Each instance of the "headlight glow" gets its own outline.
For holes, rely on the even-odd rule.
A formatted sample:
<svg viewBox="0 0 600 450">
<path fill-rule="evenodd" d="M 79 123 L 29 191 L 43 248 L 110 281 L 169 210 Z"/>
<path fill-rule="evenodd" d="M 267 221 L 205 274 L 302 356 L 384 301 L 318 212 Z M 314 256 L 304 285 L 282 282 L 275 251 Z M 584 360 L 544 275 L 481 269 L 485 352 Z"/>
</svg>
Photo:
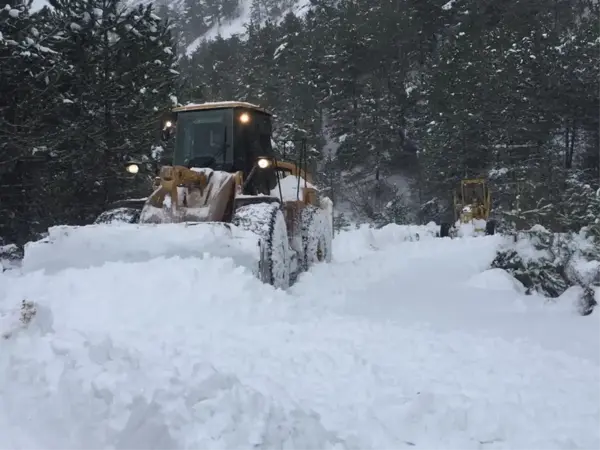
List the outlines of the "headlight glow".
<svg viewBox="0 0 600 450">
<path fill-rule="evenodd" d="M 139 171 L 139 166 L 136 164 L 135 163 L 127 165 L 126 169 L 127 171 L 128 172 L 132 174 L 137 174 Z"/>
<path fill-rule="evenodd" d="M 246 124 L 250 122 L 250 117 L 248 113 L 242 113 L 239 118 L 240 122 L 244 124 Z"/>
<path fill-rule="evenodd" d="M 269 160 L 265 158 L 260 158 L 257 163 L 259 168 L 264 169 L 265 169 L 270 166 L 270 162 Z"/>
</svg>

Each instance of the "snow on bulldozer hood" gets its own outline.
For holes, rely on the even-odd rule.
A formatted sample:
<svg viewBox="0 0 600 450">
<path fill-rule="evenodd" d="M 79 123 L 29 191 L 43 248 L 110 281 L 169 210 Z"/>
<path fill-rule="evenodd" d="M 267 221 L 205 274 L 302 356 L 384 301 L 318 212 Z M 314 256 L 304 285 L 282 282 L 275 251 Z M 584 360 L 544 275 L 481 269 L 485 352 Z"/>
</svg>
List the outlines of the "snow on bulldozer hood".
<svg viewBox="0 0 600 450">
<path fill-rule="evenodd" d="M 303 178 L 292 175 L 287 175 L 281 179 L 276 187 L 271 190 L 271 195 L 279 198 L 281 196 L 283 201 L 295 201 L 303 198 L 303 192 L 304 188 L 318 189 L 318 188 Z"/>
<path fill-rule="evenodd" d="M 50 274 L 69 268 L 84 268 L 100 266 L 108 262 L 139 262 L 161 257 L 201 258 L 207 255 L 234 259 L 235 264 L 254 270 L 259 259 L 258 238 L 255 234 L 229 224 L 207 222 L 203 223 L 141 224 L 98 224 L 83 226 L 57 226 L 49 228 L 47 237 L 38 241 L 30 242 L 25 245 L 22 270 L 28 272 L 44 269 Z"/>
</svg>

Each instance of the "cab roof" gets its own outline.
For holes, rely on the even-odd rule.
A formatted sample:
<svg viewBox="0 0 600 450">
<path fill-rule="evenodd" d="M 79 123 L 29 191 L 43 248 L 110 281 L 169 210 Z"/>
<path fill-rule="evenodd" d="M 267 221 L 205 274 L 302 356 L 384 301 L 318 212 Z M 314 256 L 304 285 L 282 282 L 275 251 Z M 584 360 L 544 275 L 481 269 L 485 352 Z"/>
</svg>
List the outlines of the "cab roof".
<svg viewBox="0 0 600 450">
<path fill-rule="evenodd" d="M 257 105 L 245 102 L 231 101 L 224 101 L 220 102 L 194 103 L 189 103 L 186 105 L 174 108 L 172 111 L 176 113 L 181 112 L 200 110 L 222 109 L 237 108 L 243 108 L 250 109 L 264 113 L 270 116 L 272 115 L 269 111 Z"/>
</svg>

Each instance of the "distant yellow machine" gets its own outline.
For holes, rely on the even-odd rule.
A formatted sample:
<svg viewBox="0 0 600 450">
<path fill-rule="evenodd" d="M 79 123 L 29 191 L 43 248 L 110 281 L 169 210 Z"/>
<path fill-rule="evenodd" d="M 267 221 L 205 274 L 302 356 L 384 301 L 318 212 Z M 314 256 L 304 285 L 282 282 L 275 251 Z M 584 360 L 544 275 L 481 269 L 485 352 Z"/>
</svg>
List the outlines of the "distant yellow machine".
<svg viewBox="0 0 600 450">
<path fill-rule="evenodd" d="M 491 235 L 495 234 L 495 222 L 489 218 L 491 210 L 491 194 L 485 179 L 481 178 L 475 178 L 473 179 L 462 179 L 459 188 L 454 192 L 454 224 L 446 223 L 442 223 L 440 229 L 440 237 L 454 236 L 458 233 L 458 229 L 465 225 L 469 225 L 474 235 Z"/>
</svg>

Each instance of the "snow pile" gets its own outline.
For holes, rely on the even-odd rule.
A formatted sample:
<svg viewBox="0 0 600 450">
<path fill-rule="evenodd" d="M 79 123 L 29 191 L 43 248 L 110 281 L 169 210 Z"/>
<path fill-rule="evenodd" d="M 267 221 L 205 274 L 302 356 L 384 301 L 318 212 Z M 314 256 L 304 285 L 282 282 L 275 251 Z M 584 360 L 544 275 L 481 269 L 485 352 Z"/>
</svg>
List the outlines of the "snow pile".
<svg viewBox="0 0 600 450">
<path fill-rule="evenodd" d="M 197 261 L 174 258 L 135 264 L 110 263 L 94 270 L 67 270 L 52 276 L 36 273 L 12 281 L 4 287 L 0 303 L 1 331 L 8 336 L 0 345 L 0 443 L 6 448 L 146 448 L 150 449 L 183 448 L 333 448 L 339 440 L 324 428 L 315 413 L 301 409 L 291 401 L 282 398 L 278 400 L 242 383 L 235 374 L 214 367 L 210 353 L 228 350 L 227 334 L 214 334 L 259 308 L 258 320 L 269 307 L 271 313 L 284 312 L 282 296 L 235 267 L 230 260 L 218 259 Z M 37 311 L 26 328 L 19 323 L 19 301 L 24 296 L 37 299 Z M 253 364 L 242 352 L 235 355 L 240 365 Z M 263 304 L 248 300 L 248 291 L 263 299 Z M 259 333 L 250 323 L 246 333 Z M 270 308 L 270 299 L 278 303 Z M 39 314 L 39 309 L 53 313 Z"/>
<path fill-rule="evenodd" d="M 551 298 L 558 298 L 571 286 L 581 286 L 583 293 L 577 307 L 583 315 L 590 314 L 599 299 L 595 293 L 596 287 L 600 286 L 600 245 L 584 229 L 579 233 L 562 234 L 550 232 L 538 225 L 529 230 L 508 237 L 492 263 L 492 267 L 505 269 L 524 285 L 527 295 L 536 292 Z"/>
<path fill-rule="evenodd" d="M 37 361 L 25 356 L 14 356 L 10 362 L 0 356 L 0 368 L 14 381 L 4 384 L 7 389 L 3 394 L 3 410 L 12 412 L 0 422 L 0 429 L 11 430 L 10 434 L 3 431 L 4 444 L 11 448 L 115 448 L 119 449 L 238 448 L 335 448 L 336 439 L 320 423 L 315 415 L 287 405 L 281 405 L 257 391 L 245 386 L 232 374 L 218 372 L 209 364 L 197 361 L 182 362 L 176 367 L 165 366 L 156 371 L 156 362 L 116 346 L 108 339 L 98 341 L 72 338 L 68 341 L 57 343 L 28 341 L 22 340 L 5 344 L 14 355 L 36 354 L 40 357 Z M 46 386 L 36 383 L 36 374 L 52 375 Z"/>
<path fill-rule="evenodd" d="M 0 272 L 18 267 L 21 257 L 21 252 L 18 247 L 14 244 L 2 244 L 2 240 L 0 237 Z"/>
<path fill-rule="evenodd" d="M 75 226 L 61 226 L 51 227 L 46 238 L 25 245 L 22 269 L 28 272 L 44 269 L 50 274 L 70 267 L 81 268 L 99 266 L 107 262 L 127 261 L 132 262 L 144 261 L 161 256 L 166 257 L 174 256 L 200 258 L 210 255 L 231 258 L 239 265 L 253 270 L 258 260 L 258 241 L 255 235 L 242 229 L 221 224 L 210 223 L 153 224 L 127 224 L 121 223 L 112 225 L 98 224 L 79 227 Z"/>
<path fill-rule="evenodd" d="M 455 225 L 457 229 L 457 236 L 462 237 L 471 237 L 475 236 L 480 235 L 485 232 L 486 226 L 486 220 L 480 219 L 474 219 L 469 222 L 463 224 L 461 221 L 457 221 Z"/>
<path fill-rule="evenodd" d="M 271 191 L 271 195 L 278 198 L 282 197 L 283 201 L 295 201 L 304 199 L 304 188 L 310 188 L 315 189 L 314 185 L 308 182 L 303 178 L 292 175 L 288 175 L 280 179 L 278 185 Z"/>
<path fill-rule="evenodd" d="M 467 285 L 473 287 L 480 289 L 495 290 L 500 290 L 514 292 L 521 294 L 524 294 L 526 290 L 522 283 L 516 279 L 509 273 L 506 270 L 498 268 L 494 268 L 485 271 L 474 276 L 468 280 Z"/>
<path fill-rule="evenodd" d="M 402 226 L 369 231 L 379 248 L 371 249 L 362 229 L 340 234 L 335 240 L 349 248 L 343 261 L 317 265 L 287 292 L 275 290 L 225 258 L 158 258 L 136 263 L 111 262 L 87 269 L 66 269 L 52 275 L 39 271 L 0 277 L 0 327 L 10 335 L 0 341 L 0 447 L 19 449 L 54 448 L 255 448 L 462 448 L 598 448 L 600 444 L 600 364 L 597 320 L 513 307 L 515 293 L 500 289 L 474 288 L 466 283 L 489 266 L 502 239 L 498 236 L 458 239 L 406 239 Z M 36 312 L 23 312 L 23 300 L 32 304 Z"/>
<path fill-rule="evenodd" d="M 427 225 L 403 225 L 389 224 L 377 230 L 368 224 L 362 224 L 353 230 L 343 231 L 335 235 L 333 243 L 333 258 L 337 261 L 344 261 L 357 259 L 371 252 L 376 251 L 397 244 L 407 241 L 415 241 L 435 238 L 438 231 L 438 226 L 432 222 Z"/>
<path fill-rule="evenodd" d="M 31 301 L 23 300 L 18 311 L 16 308 L 5 310 L 0 307 L 0 337 L 4 339 L 8 339 L 21 330 L 27 328 L 38 313 L 36 305 Z"/>
</svg>

